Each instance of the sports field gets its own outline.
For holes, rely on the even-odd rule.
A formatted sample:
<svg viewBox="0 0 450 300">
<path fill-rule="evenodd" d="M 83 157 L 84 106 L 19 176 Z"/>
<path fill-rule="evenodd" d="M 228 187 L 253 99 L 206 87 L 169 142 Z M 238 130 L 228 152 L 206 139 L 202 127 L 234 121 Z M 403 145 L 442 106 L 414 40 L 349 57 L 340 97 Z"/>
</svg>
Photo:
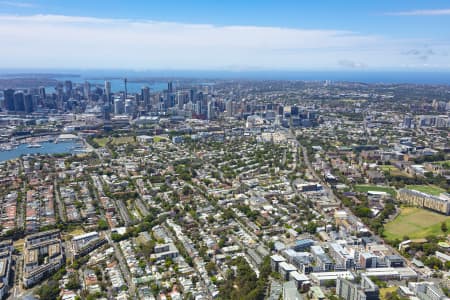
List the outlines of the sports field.
<svg viewBox="0 0 450 300">
<path fill-rule="evenodd" d="M 390 194 L 393 196 L 397 195 L 396 194 L 396 191 L 392 188 L 388 187 L 373 185 L 355 185 L 354 188 L 356 191 L 361 192 L 376 191 L 381 192 L 385 192 Z"/>
<path fill-rule="evenodd" d="M 407 185 L 406 188 L 414 190 L 421 191 L 421 192 L 433 195 L 437 195 L 437 196 L 444 192 L 445 192 L 445 190 L 437 186 L 433 185 Z"/>
<path fill-rule="evenodd" d="M 392 165 L 383 165 L 379 166 L 380 170 L 384 172 L 390 172 L 388 173 L 392 176 L 411 177 L 412 177 L 411 175 L 403 171 Z"/>
<path fill-rule="evenodd" d="M 379 166 L 382 171 L 397 171 L 400 170 L 396 167 L 392 165 L 382 165 L 380 166 Z"/>
<path fill-rule="evenodd" d="M 450 217 L 437 213 L 423 209 L 414 207 L 402 207 L 399 215 L 392 221 L 385 225 L 385 229 L 384 234 L 388 240 L 401 239 L 405 236 L 412 238 L 423 238 L 430 235 L 442 235 L 441 226 L 441 222 L 446 221 L 449 228 L 450 226 Z"/>
<path fill-rule="evenodd" d="M 154 139 L 155 144 L 156 143 L 163 141 L 169 141 L 169 138 L 164 136 L 154 136 L 153 141 Z"/>
<path fill-rule="evenodd" d="M 111 138 L 111 143 L 117 145 L 125 144 L 134 143 L 134 138 L 131 136 L 124 136 L 122 137 L 115 137 Z M 94 141 L 98 143 L 100 145 L 98 146 L 104 147 L 106 144 L 110 139 L 108 137 L 105 137 L 101 138 L 94 138 Z"/>
</svg>

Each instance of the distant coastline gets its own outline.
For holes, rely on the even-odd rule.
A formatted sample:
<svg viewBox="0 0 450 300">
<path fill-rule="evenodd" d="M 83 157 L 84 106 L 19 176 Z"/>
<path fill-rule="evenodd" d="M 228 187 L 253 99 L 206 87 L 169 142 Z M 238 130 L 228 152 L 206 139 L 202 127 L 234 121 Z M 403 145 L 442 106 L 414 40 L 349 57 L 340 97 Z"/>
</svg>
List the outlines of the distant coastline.
<svg viewBox="0 0 450 300">
<path fill-rule="evenodd" d="M 337 71 L 282 71 L 276 70 L 272 71 L 268 70 L 254 71 L 212 71 L 164 70 L 141 71 L 119 70 L 102 70 L 82 71 L 72 70 L 68 71 L 46 70 L 0 70 L 0 79 L 23 78 L 45 78 L 57 80 L 76 78 L 77 81 L 92 80 L 114 79 L 127 77 L 130 82 L 137 81 L 158 81 L 170 79 L 171 80 L 184 80 L 188 79 L 199 80 L 207 79 L 212 80 L 286 80 L 315 81 L 356 82 L 374 84 L 378 83 L 383 84 L 397 84 L 401 83 L 420 84 L 441 84 L 450 85 L 450 71 L 379 71 L 359 70 Z"/>
</svg>

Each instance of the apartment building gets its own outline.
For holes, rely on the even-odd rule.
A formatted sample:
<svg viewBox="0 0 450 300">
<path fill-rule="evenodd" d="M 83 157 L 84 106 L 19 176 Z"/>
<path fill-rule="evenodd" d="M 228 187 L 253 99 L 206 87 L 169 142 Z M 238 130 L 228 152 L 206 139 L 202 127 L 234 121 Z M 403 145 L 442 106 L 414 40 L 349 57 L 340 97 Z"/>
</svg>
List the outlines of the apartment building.
<svg viewBox="0 0 450 300">
<path fill-rule="evenodd" d="M 397 194 L 397 199 L 401 202 L 420 207 L 429 209 L 448 215 L 450 214 L 450 194 L 444 193 L 439 196 L 435 196 L 418 191 L 414 190 L 404 189 L 400 189 Z"/>
</svg>

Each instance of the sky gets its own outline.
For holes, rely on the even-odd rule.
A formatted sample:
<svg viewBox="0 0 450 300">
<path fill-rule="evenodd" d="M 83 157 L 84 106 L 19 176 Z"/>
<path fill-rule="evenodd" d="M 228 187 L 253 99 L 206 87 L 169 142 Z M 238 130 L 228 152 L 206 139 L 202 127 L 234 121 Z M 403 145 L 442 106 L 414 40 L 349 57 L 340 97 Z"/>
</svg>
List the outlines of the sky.
<svg viewBox="0 0 450 300">
<path fill-rule="evenodd" d="M 226 0 L 209 1 L 203 0 L 131 0 L 127 1 L 109 0 L 0 0 L 0 69 L 117 69 L 140 70 L 217 70 L 248 71 L 271 70 L 291 71 L 304 70 L 431 71 L 450 71 L 450 1 L 386 0 L 369 1 L 339 0 Z"/>
</svg>

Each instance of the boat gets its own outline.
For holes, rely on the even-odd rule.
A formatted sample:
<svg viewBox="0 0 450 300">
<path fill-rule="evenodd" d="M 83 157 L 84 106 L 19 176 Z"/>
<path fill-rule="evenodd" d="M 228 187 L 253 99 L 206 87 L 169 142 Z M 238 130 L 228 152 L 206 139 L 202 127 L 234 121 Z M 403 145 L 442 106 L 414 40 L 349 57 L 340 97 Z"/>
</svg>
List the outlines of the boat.
<svg viewBox="0 0 450 300">
<path fill-rule="evenodd" d="M 16 148 L 18 148 L 10 144 L 4 144 L 0 146 L 0 151 L 10 151 Z"/>
<path fill-rule="evenodd" d="M 28 144 L 27 147 L 28 148 L 41 148 L 42 146 L 42 145 L 35 143 L 30 143 L 32 144 Z"/>
</svg>

